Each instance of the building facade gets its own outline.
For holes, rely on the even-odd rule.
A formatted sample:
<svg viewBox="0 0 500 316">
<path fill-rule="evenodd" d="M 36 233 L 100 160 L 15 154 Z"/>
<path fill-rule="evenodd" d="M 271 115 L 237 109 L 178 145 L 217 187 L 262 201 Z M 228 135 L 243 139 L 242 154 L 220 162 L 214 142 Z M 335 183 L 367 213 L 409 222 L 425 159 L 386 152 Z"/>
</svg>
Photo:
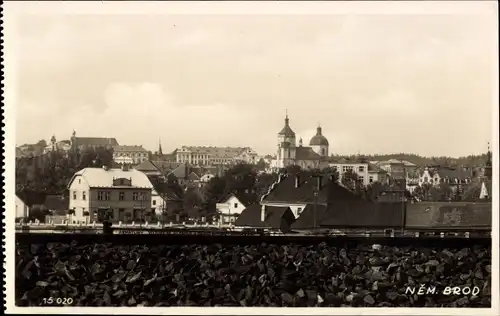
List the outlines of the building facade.
<svg viewBox="0 0 500 316">
<path fill-rule="evenodd" d="M 188 163 L 194 165 L 198 165 L 202 166 L 207 165 L 222 165 L 235 164 L 239 162 L 243 162 L 252 164 L 256 164 L 258 161 L 258 155 L 251 147 L 223 147 L 201 146 L 182 146 L 175 151 L 176 158 L 176 162 L 181 163 Z"/>
<path fill-rule="evenodd" d="M 129 146 L 125 146 L 113 146 L 113 159 L 116 163 L 121 164 L 140 164 L 148 159 L 148 151 L 141 146 L 143 145 L 134 146 L 136 145 Z"/>
<path fill-rule="evenodd" d="M 95 148 L 102 147 L 110 149 L 114 147 L 119 145 L 115 138 L 97 137 L 76 137 L 76 131 L 73 131 L 72 136 L 70 140 L 71 144 L 71 150 L 90 148 Z"/>
<path fill-rule="evenodd" d="M 107 218 L 112 221 L 116 222 L 120 221 L 125 222 L 137 222 L 150 220 L 151 216 L 152 196 L 152 192 L 153 186 L 145 174 L 139 171 L 125 167 L 121 169 L 93 168 L 85 168 L 75 173 L 68 185 L 69 192 L 70 196 L 69 207 L 73 212 L 72 219 L 78 221 L 89 222 L 93 221 L 100 222 Z"/>
<path fill-rule="evenodd" d="M 245 197 L 239 196 L 236 194 L 231 194 L 228 196 L 219 203 L 216 204 L 216 209 L 219 215 L 219 220 L 221 224 L 234 224 L 234 223 L 238 217 L 249 204 L 246 200 Z"/>
</svg>

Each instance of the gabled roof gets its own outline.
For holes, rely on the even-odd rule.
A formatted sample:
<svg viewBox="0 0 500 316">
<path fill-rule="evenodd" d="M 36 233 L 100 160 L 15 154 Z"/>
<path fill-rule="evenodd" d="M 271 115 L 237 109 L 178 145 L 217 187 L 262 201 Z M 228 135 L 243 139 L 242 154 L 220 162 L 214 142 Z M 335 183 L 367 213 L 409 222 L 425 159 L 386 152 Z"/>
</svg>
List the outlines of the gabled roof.
<svg viewBox="0 0 500 316">
<path fill-rule="evenodd" d="M 247 207 L 252 204 L 254 204 L 254 198 L 251 194 L 241 193 L 237 192 L 239 193 L 231 193 L 221 200 L 221 203 L 224 203 L 228 201 L 230 197 L 234 196 L 240 203 L 246 207 Z"/>
<path fill-rule="evenodd" d="M 145 160 L 140 164 L 134 167 L 134 169 L 144 172 L 152 172 L 156 171 L 160 172 L 160 170 L 153 162 L 149 160 Z"/>
<path fill-rule="evenodd" d="M 365 201 L 356 201 L 338 200 L 329 204 L 323 215 L 320 225 L 324 227 L 359 228 L 388 228 L 401 227 L 404 211 L 401 203 L 380 203 Z"/>
<path fill-rule="evenodd" d="M 310 229 L 316 227 L 320 227 L 320 223 L 321 223 L 325 214 L 327 207 L 326 205 L 317 205 L 315 213 L 315 208 L 313 204 L 308 204 L 302 211 L 296 221 L 292 225 L 292 229 Z M 316 222 L 316 226 L 314 226 L 315 224 Z"/>
<path fill-rule="evenodd" d="M 318 178 L 309 173 L 303 172 L 298 175 L 299 181 L 299 186 L 295 187 L 296 176 L 290 175 L 282 176 L 281 181 L 276 182 L 272 185 L 268 194 L 264 196 L 262 202 L 287 203 L 314 203 L 315 198 L 314 193 L 317 188 L 318 182 Z M 348 189 L 336 182 L 332 182 L 329 175 L 320 175 L 322 186 L 318 194 L 318 203 L 325 204 L 330 200 L 335 199 L 350 199 L 357 200 L 362 199 Z"/>
<path fill-rule="evenodd" d="M 187 179 L 190 181 L 199 181 L 200 179 L 200 178 L 196 173 L 192 172 L 188 175 Z"/>
<path fill-rule="evenodd" d="M 269 228 L 279 229 L 281 226 L 281 221 L 285 216 L 288 220 L 293 221 L 293 214 L 288 207 L 283 207 L 265 206 L 265 219 L 263 223 L 261 220 L 261 205 L 257 204 L 253 204 L 244 209 L 235 222 L 235 226 L 246 227 Z"/>
<path fill-rule="evenodd" d="M 163 197 L 167 200 L 172 201 L 180 201 L 183 199 L 179 195 L 174 192 L 170 186 L 166 183 L 156 183 L 153 190 L 152 194 L 155 195 L 155 194 Z"/>
<path fill-rule="evenodd" d="M 300 147 L 296 147 L 296 160 L 318 160 L 322 158 L 322 156 L 316 153 L 312 148 L 313 147 L 302 147 L 298 146 Z"/>
<path fill-rule="evenodd" d="M 146 175 L 140 171 L 133 169 L 129 169 L 125 171 L 121 169 L 110 169 L 106 170 L 102 168 L 85 168 L 75 173 L 71 179 L 68 184 L 68 189 L 74 180 L 78 176 L 82 176 L 90 187 L 97 188 L 108 188 L 113 187 L 113 180 L 118 178 L 122 178 L 131 179 L 132 183 L 131 187 L 140 188 L 153 188 L 152 184 Z"/>
<path fill-rule="evenodd" d="M 174 162 L 170 161 L 154 160 L 152 160 L 151 163 L 164 173 L 168 173 L 174 170 L 180 166 L 185 164 L 182 163 Z"/>
<path fill-rule="evenodd" d="M 170 172 L 169 175 L 171 174 L 175 176 L 179 179 L 186 179 L 188 175 L 187 173 L 188 171 L 187 165 L 183 163 L 184 164 L 181 164 Z"/>
<path fill-rule="evenodd" d="M 472 177 L 472 170 L 465 170 L 462 168 L 455 168 L 457 169 L 449 168 L 439 168 L 434 171 L 442 178 L 455 179 L 463 180 Z"/>
</svg>

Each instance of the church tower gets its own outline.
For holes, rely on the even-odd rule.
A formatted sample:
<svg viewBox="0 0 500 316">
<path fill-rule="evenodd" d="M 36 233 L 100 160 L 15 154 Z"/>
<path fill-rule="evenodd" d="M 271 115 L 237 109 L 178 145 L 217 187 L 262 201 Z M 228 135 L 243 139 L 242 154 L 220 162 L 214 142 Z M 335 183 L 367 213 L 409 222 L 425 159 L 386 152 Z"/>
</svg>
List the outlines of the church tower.
<svg viewBox="0 0 500 316">
<path fill-rule="evenodd" d="M 488 145 L 487 160 L 484 169 L 484 177 L 491 181 L 492 177 L 492 157 L 489 142 Z"/>
<path fill-rule="evenodd" d="M 283 168 L 295 164 L 296 152 L 296 138 L 295 134 L 291 128 L 290 128 L 288 115 L 286 113 L 285 121 L 285 125 L 282 130 L 278 134 L 278 151 L 277 156 L 278 164 L 278 168 Z"/>
<path fill-rule="evenodd" d="M 158 155 L 161 155 L 159 156 L 163 155 L 161 143 L 161 139 L 159 139 L 159 142 Z"/>
</svg>

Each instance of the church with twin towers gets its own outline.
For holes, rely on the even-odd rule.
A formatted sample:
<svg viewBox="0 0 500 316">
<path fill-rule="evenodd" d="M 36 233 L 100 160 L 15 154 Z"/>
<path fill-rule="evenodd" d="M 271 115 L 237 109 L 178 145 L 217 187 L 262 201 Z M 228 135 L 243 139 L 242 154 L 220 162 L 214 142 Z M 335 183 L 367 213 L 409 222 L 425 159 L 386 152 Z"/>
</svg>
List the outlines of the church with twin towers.
<svg viewBox="0 0 500 316">
<path fill-rule="evenodd" d="M 276 156 L 275 167 L 279 169 L 284 168 L 291 165 L 295 165 L 299 166 L 303 169 L 312 169 L 321 168 L 326 164 L 329 153 L 329 143 L 326 137 L 322 135 L 322 127 L 318 125 L 316 133 L 309 142 L 309 146 L 304 146 L 301 138 L 297 145 L 296 136 L 290 125 L 290 121 L 286 113 L 284 126 L 278 134 L 277 154 Z"/>
</svg>

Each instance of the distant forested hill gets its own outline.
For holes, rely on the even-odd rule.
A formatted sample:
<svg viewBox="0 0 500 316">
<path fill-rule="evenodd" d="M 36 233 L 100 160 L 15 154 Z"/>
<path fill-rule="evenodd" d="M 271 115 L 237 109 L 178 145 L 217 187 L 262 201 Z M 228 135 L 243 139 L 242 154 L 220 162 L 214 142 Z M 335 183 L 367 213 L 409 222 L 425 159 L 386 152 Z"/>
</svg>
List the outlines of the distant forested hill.
<svg viewBox="0 0 500 316">
<path fill-rule="evenodd" d="M 415 164 L 419 166 L 431 165 L 454 166 L 482 166 L 486 163 L 487 159 L 487 154 L 477 155 L 471 155 L 464 157 L 459 157 L 457 158 L 441 156 L 443 157 L 424 157 L 419 155 L 407 153 L 401 153 L 397 154 L 371 155 L 332 155 L 332 157 L 337 158 L 343 158 L 356 159 L 362 157 L 366 158 L 370 161 L 380 161 L 394 159 L 402 160 L 406 160 Z"/>
</svg>

